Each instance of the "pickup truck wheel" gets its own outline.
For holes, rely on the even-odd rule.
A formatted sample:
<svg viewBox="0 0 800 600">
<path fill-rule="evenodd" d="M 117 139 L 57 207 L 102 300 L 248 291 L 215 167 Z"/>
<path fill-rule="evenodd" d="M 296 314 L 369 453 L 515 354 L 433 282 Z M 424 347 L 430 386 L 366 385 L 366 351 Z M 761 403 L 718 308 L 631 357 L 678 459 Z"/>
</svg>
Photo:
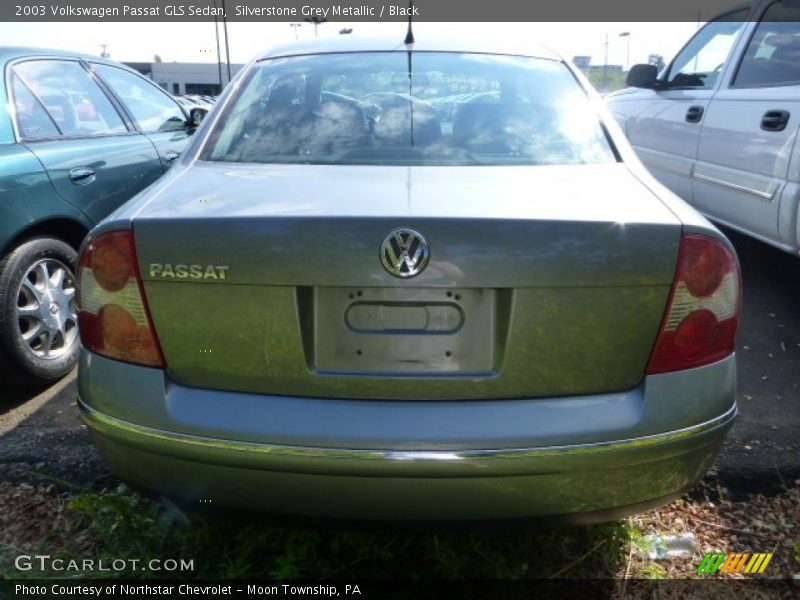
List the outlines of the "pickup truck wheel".
<svg viewBox="0 0 800 600">
<path fill-rule="evenodd" d="M 73 368 L 77 360 L 79 344 L 77 315 L 75 270 L 77 258 L 76 251 L 64 242 L 51 238 L 37 238 L 28 241 L 15 248 L 0 261 L 0 384 L 25 385 L 44 385 L 61 377 Z"/>
</svg>

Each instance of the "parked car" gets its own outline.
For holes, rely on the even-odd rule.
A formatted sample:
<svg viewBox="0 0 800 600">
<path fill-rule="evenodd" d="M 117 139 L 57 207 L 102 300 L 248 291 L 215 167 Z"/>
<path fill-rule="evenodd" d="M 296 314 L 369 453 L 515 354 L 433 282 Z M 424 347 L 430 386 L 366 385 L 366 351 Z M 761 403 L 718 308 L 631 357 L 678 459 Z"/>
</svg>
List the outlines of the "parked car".
<svg viewBox="0 0 800 600">
<path fill-rule="evenodd" d="M 119 477 L 159 492 L 193 501 L 283 513 L 365 519 L 485 519 L 563 515 L 573 521 L 609 518 L 665 502 L 693 484 L 710 465 L 736 413 L 734 340 L 739 316 L 739 267 L 732 247 L 720 231 L 648 175 L 584 78 L 560 58 L 542 48 L 418 38 L 412 48 L 395 40 L 318 40 L 277 48 L 258 57 L 226 90 L 202 131 L 165 177 L 94 229 L 81 252 L 79 406 L 102 454 Z"/>
<path fill-rule="evenodd" d="M 628 77 L 629 88 L 607 96 L 607 105 L 626 132 L 641 159 L 658 179 L 709 218 L 794 254 L 800 253 L 800 229 L 797 222 L 800 211 L 800 151 L 797 146 L 800 112 L 800 7 L 790 0 L 767 0 L 736 8 L 709 22 L 693 37 L 659 76 L 652 65 L 633 66 Z"/>
<path fill-rule="evenodd" d="M 59 378 L 76 365 L 78 350 L 77 311 L 75 303 L 75 264 L 78 247 L 90 228 L 113 210 L 160 177 L 182 151 L 195 127 L 188 114 L 166 93 L 141 75 L 119 64 L 95 57 L 57 51 L 23 48 L 0 48 L 0 60 L 5 78 L 0 90 L 0 383 L 38 384 Z"/>
<path fill-rule="evenodd" d="M 194 108 L 198 104 L 184 96 L 173 96 L 174 99 L 186 109 Z"/>
<path fill-rule="evenodd" d="M 193 94 L 189 95 L 183 96 L 188 100 L 198 105 L 205 106 L 209 109 L 214 103 L 206 96 L 204 96 Z"/>
</svg>

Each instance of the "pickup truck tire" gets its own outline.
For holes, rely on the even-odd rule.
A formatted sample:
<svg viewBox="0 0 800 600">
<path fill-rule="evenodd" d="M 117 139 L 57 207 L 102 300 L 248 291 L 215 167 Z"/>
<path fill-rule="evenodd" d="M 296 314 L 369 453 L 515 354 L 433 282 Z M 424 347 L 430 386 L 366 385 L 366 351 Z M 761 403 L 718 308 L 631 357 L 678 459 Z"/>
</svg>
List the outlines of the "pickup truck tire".
<svg viewBox="0 0 800 600">
<path fill-rule="evenodd" d="M 68 373 L 76 365 L 79 348 L 76 303 L 76 272 L 77 253 L 71 246 L 55 238 L 39 237 L 27 241 L 13 249 L 0 260 L 0 384 L 23 386 L 46 385 Z"/>
</svg>

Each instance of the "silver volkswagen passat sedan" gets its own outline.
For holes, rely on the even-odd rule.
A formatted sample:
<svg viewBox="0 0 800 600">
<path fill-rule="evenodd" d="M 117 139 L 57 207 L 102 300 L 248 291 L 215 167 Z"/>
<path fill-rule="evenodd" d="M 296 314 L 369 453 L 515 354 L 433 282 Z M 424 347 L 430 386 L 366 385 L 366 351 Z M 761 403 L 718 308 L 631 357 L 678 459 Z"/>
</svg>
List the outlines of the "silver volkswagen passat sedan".
<svg viewBox="0 0 800 600">
<path fill-rule="evenodd" d="M 414 44 L 349 38 L 281 46 L 261 55 L 239 74 L 170 172 L 99 225 L 84 244 L 79 262 L 80 408 L 106 461 L 121 478 L 158 492 L 194 501 L 281 513 L 363 519 L 466 520 L 557 516 L 574 522 L 607 519 L 664 503 L 695 483 L 711 464 L 736 414 L 734 340 L 739 319 L 740 279 L 736 255 L 720 231 L 648 175 L 586 81 L 574 68 L 544 48 L 419 39 Z"/>
</svg>

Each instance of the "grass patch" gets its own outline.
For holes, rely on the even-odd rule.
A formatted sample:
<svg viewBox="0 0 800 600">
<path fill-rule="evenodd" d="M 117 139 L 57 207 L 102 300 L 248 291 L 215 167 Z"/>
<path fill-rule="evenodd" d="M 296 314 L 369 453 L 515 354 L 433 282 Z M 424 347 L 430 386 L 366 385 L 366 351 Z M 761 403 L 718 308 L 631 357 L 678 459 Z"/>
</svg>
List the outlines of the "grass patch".
<svg viewBox="0 0 800 600">
<path fill-rule="evenodd" d="M 623 560 L 629 538 L 628 527 L 624 522 L 543 532 L 483 533 L 472 531 L 444 531 L 414 530 L 346 531 L 288 527 L 186 512 L 168 501 L 154 502 L 121 485 L 113 490 L 69 494 L 51 486 L 25 486 L 28 495 L 36 497 L 32 509 L 51 524 L 50 530 L 5 529 L 2 541 L 3 565 L 12 565 L 0 574 L 6 577 L 38 577 L 54 574 L 35 570 L 21 572 L 13 569 L 13 557 L 21 553 L 32 554 L 40 553 L 67 559 L 193 559 L 194 571 L 179 573 L 181 578 L 346 579 L 464 579 L 469 578 L 514 579 L 559 577 L 574 578 L 613 578 Z M 164 572 L 125 569 L 101 574 L 107 577 L 157 578 L 172 575 Z"/>
<path fill-rule="evenodd" d="M 121 485 L 109 490 L 66 489 L 56 485 L 0 483 L 0 578 L 39 578 L 43 576 L 155 578 L 169 577 L 218 579 L 239 578 L 279 580 L 308 579 L 545 579 L 549 578 L 594 579 L 600 578 L 679 579 L 702 577 L 695 572 L 705 552 L 775 552 L 766 576 L 787 578 L 799 570 L 800 546 L 797 542 L 800 489 L 796 486 L 774 497 L 756 496 L 737 503 L 726 499 L 720 486 L 701 486 L 693 494 L 666 507 L 612 523 L 542 532 L 518 530 L 513 532 L 439 531 L 418 529 L 342 530 L 281 526 L 261 521 L 184 511 L 168 500 L 153 501 Z M 137 566 L 106 572 L 16 570 L 13 559 L 22 554 L 44 554 L 67 560 L 139 560 Z M 695 554 L 685 559 L 653 560 L 647 556 L 643 535 L 693 532 L 698 542 Z M 192 560 L 193 570 L 176 572 L 141 569 L 142 563 L 151 559 Z"/>
</svg>

